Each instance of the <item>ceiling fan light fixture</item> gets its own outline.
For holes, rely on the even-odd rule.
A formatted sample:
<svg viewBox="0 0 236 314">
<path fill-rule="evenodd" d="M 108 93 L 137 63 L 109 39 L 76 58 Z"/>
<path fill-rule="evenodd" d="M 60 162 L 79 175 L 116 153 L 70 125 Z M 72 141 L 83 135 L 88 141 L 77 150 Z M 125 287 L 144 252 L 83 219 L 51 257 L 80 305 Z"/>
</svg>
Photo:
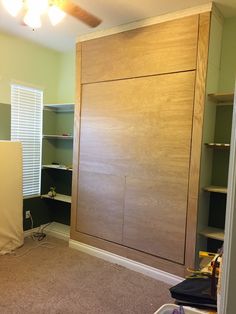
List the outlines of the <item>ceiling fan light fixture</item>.
<svg viewBox="0 0 236 314">
<path fill-rule="evenodd" d="M 48 8 L 48 0 L 27 0 L 27 7 L 29 10 L 29 11 L 33 12 L 33 11 L 38 13 L 38 15 L 40 15 L 46 12 Z"/>
<path fill-rule="evenodd" d="M 41 16 L 48 13 L 50 21 L 53 26 L 58 24 L 65 16 L 67 14 L 75 18 L 90 27 L 96 27 L 101 23 L 101 19 L 82 8 L 78 5 L 74 3 L 74 0 L 0 0 L 8 13 L 15 17 L 21 10 L 21 16 L 24 15 L 24 23 L 30 27 L 34 29 L 41 27 Z"/>
<path fill-rule="evenodd" d="M 21 0 L 2 0 L 2 3 L 4 7 L 7 11 L 8 13 L 14 17 L 16 17 L 19 12 L 23 6 L 23 1 Z"/>
<path fill-rule="evenodd" d="M 54 26 L 61 22 L 64 18 L 66 15 L 65 13 L 56 6 L 52 5 L 53 6 L 50 6 L 48 10 L 48 14 L 51 24 Z"/>
<path fill-rule="evenodd" d="M 40 14 L 34 11 L 28 10 L 28 11 L 25 16 L 24 19 L 24 23 L 30 27 L 30 28 L 35 29 L 40 28 L 41 26 L 41 21 Z"/>
</svg>

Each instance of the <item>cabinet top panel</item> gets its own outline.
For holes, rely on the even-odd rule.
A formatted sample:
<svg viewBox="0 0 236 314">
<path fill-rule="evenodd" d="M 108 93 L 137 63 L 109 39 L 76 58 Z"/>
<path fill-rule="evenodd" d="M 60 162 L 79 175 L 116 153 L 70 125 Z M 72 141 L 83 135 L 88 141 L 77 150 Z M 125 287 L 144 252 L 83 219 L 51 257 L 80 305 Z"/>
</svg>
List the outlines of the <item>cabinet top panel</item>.
<svg viewBox="0 0 236 314">
<path fill-rule="evenodd" d="M 81 43 L 82 63 L 82 83 L 87 83 L 111 80 L 136 77 L 181 71 L 192 70 L 196 68 L 196 61 L 198 37 L 198 15 L 191 16 L 179 19 L 120 33 L 100 38 L 87 41 Z"/>
</svg>

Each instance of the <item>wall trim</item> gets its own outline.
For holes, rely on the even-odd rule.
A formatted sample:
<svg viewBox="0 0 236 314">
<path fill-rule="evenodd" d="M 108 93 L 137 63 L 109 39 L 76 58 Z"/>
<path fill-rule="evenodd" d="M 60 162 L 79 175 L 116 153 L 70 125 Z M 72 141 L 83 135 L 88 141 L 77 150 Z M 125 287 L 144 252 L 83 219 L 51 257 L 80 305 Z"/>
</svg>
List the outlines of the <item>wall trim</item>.
<svg viewBox="0 0 236 314">
<path fill-rule="evenodd" d="M 138 262 L 132 260 L 115 254 L 83 243 L 70 239 L 69 242 L 69 247 L 80 251 L 107 261 L 113 263 L 120 265 L 134 271 L 138 272 L 155 279 L 166 283 L 171 285 L 175 285 L 179 283 L 185 279 L 180 277 L 158 269 Z"/>
<path fill-rule="evenodd" d="M 54 230 L 54 228 L 49 226 L 45 231 L 46 234 L 54 237 L 68 242 L 70 238 L 70 234 L 61 230 L 55 228 Z"/>
<path fill-rule="evenodd" d="M 104 250 L 76 241 L 69 238 L 69 232 L 65 231 L 62 224 L 57 223 L 53 222 L 53 223 L 45 228 L 45 232 L 46 234 L 69 242 L 69 247 L 88 254 L 107 261 L 113 263 L 120 265 L 129 269 L 143 274 L 147 276 L 166 283 L 171 285 L 175 285 L 179 283 L 185 279 L 175 275 L 174 275 L 156 268 L 137 262 L 132 260 Z M 38 227 L 24 231 L 24 238 L 31 236 L 32 232 L 37 232 L 48 224 L 45 224 Z"/>
<path fill-rule="evenodd" d="M 46 234 L 62 240 L 69 241 L 70 235 L 69 226 L 64 225 L 59 223 L 53 222 L 50 225 L 46 224 L 44 224 L 39 227 L 38 227 L 24 231 L 24 238 L 29 237 L 30 237 L 33 232 L 38 232 L 45 227 L 44 231 Z"/>
<path fill-rule="evenodd" d="M 76 41 L 77 43 L 85 41 L 102 37 L 111 35 L 126 31 L 148 26 L 180 18 L 212 11 L 213 5 L 212 1 L 208 3 L 203 5 L 196 6 L 189 8 L 169 13 L 161 15 L 154 17 L 144 19 L 129 23 L 106 29 L 79 36 Z"/>
<path fill-rule="evenodd" d="M 36 228 L 29 229 L 24 231 L 24 238 L 30 237 L 31 236 L 33 232 L 38 232 L 40 227 L 34 227 Z M 47 224 L 45 224 L 41 226 L 42 228 Z"/>
</svg>

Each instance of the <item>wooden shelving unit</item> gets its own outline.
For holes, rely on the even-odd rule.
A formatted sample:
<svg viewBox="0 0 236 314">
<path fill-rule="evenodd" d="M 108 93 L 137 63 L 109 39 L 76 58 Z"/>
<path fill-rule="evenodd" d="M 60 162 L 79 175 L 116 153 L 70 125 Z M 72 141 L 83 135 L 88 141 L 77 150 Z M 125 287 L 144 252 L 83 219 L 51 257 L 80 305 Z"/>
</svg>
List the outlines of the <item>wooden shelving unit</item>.
<svg viewBox="0 0 236 314">
<path fill-rule="evenodd" d="M 227 187 L 217 186 L 215 186 L 211 185 L 213 186 L 208 186 L 203 188 L 203 190 L 208 192 L 217 193 L 227 194 Z"/>
<path fill-rule="evenodd" d="M 206 228 L 199 232 L 202 235 L 208 238 L 214 239 L 217 240 L 224 241 L 224 230 L 218 228 L 210 227 L 206 227 Z"/>
<path fill-rule="evenodd" d="M 66 140 L 72 140 L 73 138 L 73 136 L 61 135 L 43 135 L 43 138 L 47 139 L 51 139 Z"/>
<path fill-rule="evenodd" d="M 63 165 L 55 165 L 51 164 L 53 165 L 42 165 L 42 168 L 46 169 L 45 168 L 60 170 L 68 171 L 72 171 L 72 168 L 69 168 Z"/>
<path fill-rule="evenodd" d="M 205 143 L 206 147 L 216 149 L 229 150 L 230 148 L 230 144 L 226 143 Z"/>
<path fill-rule="evenodd" d="M 51 197 L 47 194 L 41 195 L 41 198 L 44 198 L 53 200 L 67 203 L 71 203 L 71 196 L 60 194 L 56 193 L 58 194 L 53 198 Z"/>
<path fill-rule="evenodd" d="M 211 94 L 208 94 L 209 99 L 213 101 L 217 104 L 227 104 L 232 105 L 234 98 L 234 94 L 232 93 L 215 93 Z"/>
</svg>

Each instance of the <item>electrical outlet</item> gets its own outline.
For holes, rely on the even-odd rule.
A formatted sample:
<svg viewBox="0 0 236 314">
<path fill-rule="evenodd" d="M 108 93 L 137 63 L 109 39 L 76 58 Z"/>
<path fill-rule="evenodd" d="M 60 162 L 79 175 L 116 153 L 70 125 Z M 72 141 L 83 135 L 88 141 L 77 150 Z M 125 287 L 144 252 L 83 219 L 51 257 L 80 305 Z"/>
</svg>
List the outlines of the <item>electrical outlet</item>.
<svg viewBox="0 0 236 314">
<path fill-rule="evenodd" d="M 25 213 L 25 219 L 29 219 L 31 215 L 30 209 L 29 211 L 28 209 Z"/>
</svg>

